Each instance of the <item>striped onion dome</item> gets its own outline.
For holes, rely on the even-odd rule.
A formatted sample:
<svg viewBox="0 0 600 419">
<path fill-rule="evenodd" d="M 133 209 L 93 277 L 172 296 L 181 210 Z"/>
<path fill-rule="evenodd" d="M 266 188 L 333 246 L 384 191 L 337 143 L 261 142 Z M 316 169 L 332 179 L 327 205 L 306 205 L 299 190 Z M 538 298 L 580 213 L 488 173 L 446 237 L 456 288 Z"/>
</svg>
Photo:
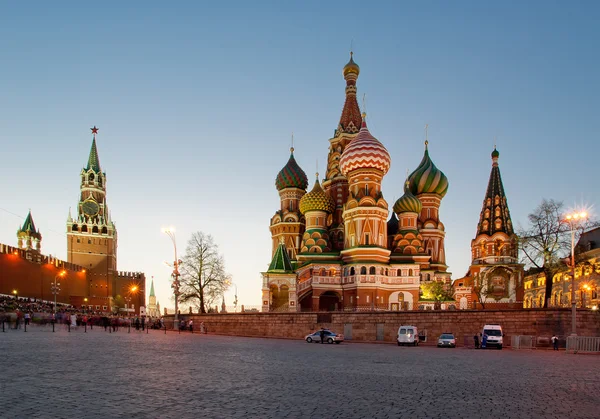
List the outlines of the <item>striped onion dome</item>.
<svg viewBox="0 0 600 419">
<path fill-rule="evenodd" d="M 322 188 L 319 182 L 318 175 L 312 190 L 304 195 L 301 199 L 299 205 L 300 210 L 303 215 L 311 211 L 324 211 L 330 214 L 334 212 L 335 208 L 335 202 Z"/>
<path fill-rule="evenodd" d="M 351 172 L 358 169 L 367 168 L 377 169 L 383 172 L 383 176 L 388 172 L 391 162 L 390 156 L 386 148 L 374 137 L 370 133 L 366 124 L 366 114 L 362 114 L 363 119 L 361 128 L 358 134 L 348 145 L 343 152 L 339 162 L 340 170 L 345 177 Z"/>
<path fill-rule="evenodd" d="M 448 185 L 448 180 L 444 173 L 435 166 L 430 157 L 428 151 L 428 143 L 426 140 L 425 145 L 425 152 L 422 160 L 416 170 L 411 173 L 409 177 L 410 187 L 412 194 L 417 196 L 423 193 L 429 193 L 436 194 L 443 198 L 447 192 L 449 184 Z"/>
<path fill-rule="evenodd" d="M 277 175 L 275 183 L 277 190 L 281 190 L 287 188 L 297 188 L 306 190 L 308 183 L 308 179 L 306 174 L 297 163 L 293 154 L 294 148 L 290 148 L 291 154 L 287 163 Z"/>
<path fill-rule="evenodd" d="M 411 193 L 408 180 L 404 186 L 404 195 L 396 201 L 393 208 L 394 212 L 399 214 L 408 212 L 420 213 L 422 208 L 422 204 L 420 200 Z"/>
</svg>

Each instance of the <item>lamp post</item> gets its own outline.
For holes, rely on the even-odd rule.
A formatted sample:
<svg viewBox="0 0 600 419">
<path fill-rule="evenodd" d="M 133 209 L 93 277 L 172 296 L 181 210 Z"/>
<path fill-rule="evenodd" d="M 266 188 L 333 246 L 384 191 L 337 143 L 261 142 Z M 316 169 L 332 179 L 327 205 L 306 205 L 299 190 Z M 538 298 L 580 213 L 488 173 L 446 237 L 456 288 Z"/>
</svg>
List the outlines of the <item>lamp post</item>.
<svg viewBox="0 0 600 419">
<path fill-rule="evenodd" d="M 15 297 L 16 301 L 18 298 L 18 292 L 15 288 L 12 292 Z"/>
<path fill-rule="evenodd" d="M 174 254 L 173 271 L 171 275 L 173 279 L 172 285 L 171 286 L 173 289 L 175 300 L 174 329 L 178 329 L 178 298 L 180 291 L 179 289 L 180 285 L 179 278 L 180 276 L 179 267 L 181 263 L 177 256 L 177 250 L 175 232 L 175 228 L 169 227 L 171 228 L 163 228 L 162 232 L 168 235 L 171 240 L 173 244 L 174 248 Z"/>
<path fill-rule="evenodd" d="M 574 258 L 575 250 L 575 231 L 576 225 L 587 218 L 587 213 L 583 212 L 576 212 L 572 213 L 566 214 L 565 219 L 569 223 L 571 232 L 571 262 L 572 272 L 571 295 L 572 317 L 572 331 L 571 335 L 576 337 L 576 305 L 575 282 L 575 256 Z"/>
<path fill-rule="evenodd" d="M 53 285 L 51 287 L 51 291 L 54 295 L 54 314 L 56 314 L 57 299 L 57 295 L 60 291 L 60 283 L 58 282 L 58 278 L 62 278 L 67 273 L 64 270 L 55 276 Z"/>
</svg>

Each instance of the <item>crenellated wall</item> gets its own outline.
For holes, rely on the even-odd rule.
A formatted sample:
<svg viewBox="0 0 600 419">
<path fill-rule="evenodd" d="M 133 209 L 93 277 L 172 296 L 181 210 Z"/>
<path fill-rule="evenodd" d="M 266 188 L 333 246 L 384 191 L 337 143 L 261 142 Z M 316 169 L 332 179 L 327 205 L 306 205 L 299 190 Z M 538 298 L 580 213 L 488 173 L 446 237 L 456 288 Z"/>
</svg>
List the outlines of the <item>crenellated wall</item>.
<svg viewBox="0 0 600 419">
<path fill-rule="evenodd" d="M 458 346 L 473 343 L 473 334 L 481 332 L 483 324 L 499 324 L 503 326 L 506 344 L 510 345 L 510 335 L 529 335 L 549 337 L 555 334 L 564 337 L 571 333 L 571 311 L 566 309 L 544 310 L 526 310 L 474 311 L 470 310 L 444 311 L 351 313 L 265 313 L 182 315 L 180 319 L 193 319 L 195 330 L 199 330 L 200 323 L 204 323 L 210 333 L 243 336 L 291 338 L 302 339 L 310 332 L 326 327 L 337 333 L 343 333 L 347 335 L 350 328 L 352 341 L 378 341 L 377 330 L 383 330 L 383 341 L 394 343 L 399 325 L 415 325 L 422 331 L 427 330 L 427 344 L 436 344 L 437 337 L 444 332 L 451 332 L 455 334 Z M 600 313 L 592 311 L 577 312 L 577 334 L 584 336 L 600 336 Z M 168 316 L 167 323 L 172 322 L 172 316 Z"/>
</svg>

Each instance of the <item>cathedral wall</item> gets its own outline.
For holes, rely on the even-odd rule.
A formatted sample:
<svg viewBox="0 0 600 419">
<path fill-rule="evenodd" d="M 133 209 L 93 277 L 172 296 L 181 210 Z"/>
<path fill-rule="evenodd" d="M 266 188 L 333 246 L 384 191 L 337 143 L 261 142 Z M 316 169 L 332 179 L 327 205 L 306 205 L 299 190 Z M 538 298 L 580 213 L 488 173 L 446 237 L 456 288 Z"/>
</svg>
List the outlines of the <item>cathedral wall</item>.
<svg viewBox="0 0 600 419">
<path fill-rule="evenodd" d="M 337 333 L 344 333 L 345 325 L 351 325 L 352 335 L 352 341 L 377 341 L 377 326 L 383 324 L 383 341 L 394 343 L 399 325 L 414 325 L 427 333 L 427 344 L 435 345 L 439 335 L 445 332 L 453 332 L 457 339 L 457 346 L 473 345 L 473 334 L 480 332 L 484 324 L 502 324 L 506 345 L 510 345 L 512 335 L 552 336 L 554 334 L 565 337 L 571 333 L 571 312 L 567 309 L 556 309 L 550 310 L 532 309 L 532 310 L 440 311 L 368 313 L 263 313 L 187 315 L 179 317 L 187 320 L 193 319 L 195 326 L 203 322 L 209 333 L 239 336 L 278 337 L 283 338 L 302 339 L 308 334 L 323 327 L 328 328 Z M 577 316 L 577 333 L 583 336 L 600 336 L 600 318 L 596 313 L 589 311 L 584 312 L 578 311 Z M 168 316 L 164 318 L 168 326 L 172 321 L 172 316 Z"/>
</svg>

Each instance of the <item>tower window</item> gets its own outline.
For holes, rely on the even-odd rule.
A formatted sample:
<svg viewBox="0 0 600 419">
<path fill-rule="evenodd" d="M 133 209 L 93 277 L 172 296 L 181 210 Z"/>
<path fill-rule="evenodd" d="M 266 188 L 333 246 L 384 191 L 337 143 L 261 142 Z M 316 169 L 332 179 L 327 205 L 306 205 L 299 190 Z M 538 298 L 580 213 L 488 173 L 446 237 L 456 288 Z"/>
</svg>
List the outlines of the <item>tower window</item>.
<svg viewBox="0 0 600 419">
<path fill-rule="evenodd" d="M 375 275 L 376 273 L 375 267 L 370 267 L 369 272 L 370 275 Z"/>
<path fill-rule="evenodd" d="M 88 239 L 88 244 L 92 244 L 92 243 L 91 239 Z"/>
<path fill-rule="evenodd" d="M 80 239 L 78 237 L 77 239 L 77 243 L 80 243 Z"/>
<path fill-rule="evenodd" d="M 361 267 L 361 269 L 360 274 L 362 275 L 366 275 L 367 271 L 365 266 Z"/>
<path fill-rule="evenodd" d="M 369 243 L 370 239 L 370 238 L 369 234 L 366 234 L 365 237 L 365 244 L 367 245 L 371 244 Z"/>
</svg>

